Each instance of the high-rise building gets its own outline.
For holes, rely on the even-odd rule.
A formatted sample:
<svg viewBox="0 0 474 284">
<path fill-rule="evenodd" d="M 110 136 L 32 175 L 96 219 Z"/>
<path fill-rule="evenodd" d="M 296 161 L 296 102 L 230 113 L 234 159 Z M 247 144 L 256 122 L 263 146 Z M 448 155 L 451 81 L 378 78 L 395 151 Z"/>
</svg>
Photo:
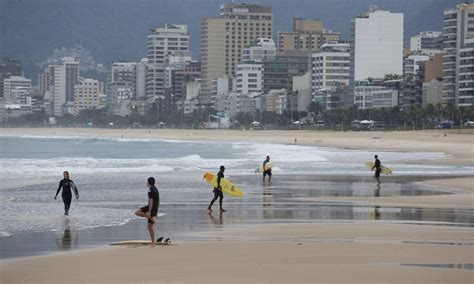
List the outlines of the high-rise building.
<svg viewBox="0 0 474 284">
<path fill-rule="evenodd" d="M 434 51 L 438 51 L 442 50 L 443 46 L 442 45 L 443 41 L 442 32 L 434 31 L 424 31 L 417 35 L 410 38 L 410 52 L 417 52 L 425 54 Z"/>
<path fill-rule="evenodd" d="M 322 44 L 326 43 L 337 42 L 340 38 L 340 33 L 325 29 L 322 20 L 313 20 L 297 18 L 293 18 L 293 31 L 287 32 L 278 32 L 278 51 L 280 54 L 297 50 L 317 50 Z"/>
<path fill-rule="evenodd" d="M 472 65 L 474 61 L 472 58 L 472 52 L 474 44 L 474 4 L 466 3 L 458 4 L 456 8 L 444 11 L 443 44 L 443 103 L 452 103 L 457 106 L 471 106 L 474 102 L 474 72 L 472 72 Z"/>
<path fill-rule="evenodd" d="M 11 76 L 3 80 L 3 90 L 4 98 L 7 104 L 27 104 L 26 99 L 30 91 L 31 87 L 31 80 L 24 77 L 18 76 Z"/>
<path fill-rule="evenodd" d="M 148 38 L 147 59 L 148 57 L 148 68 L 146 78 L 146 96 L 151 99 L 156 100 L 165 98 L 165 72 L 166 66 L 169 60 L 169 56 L 175 55 L 176 53 L 189 52 L 189 37 L 188 30 L 186 25 L 176 25 L 166 24 L 164 27 L 151 29 Z"/>
<path fill-rule="evenodd" d="M 201 65 L 199 61 L 192 61 L 190 56 L 188 61 L 172 63 L 167 65 L 166 69 L 165 92 L 165 108 L 168 113 L 174 113 L 177 109 L 177 103 L 178 101 L 186 99 L 186 94 L 187 90 L 186 87 L 189 82 L 192 82 L 196 79 L 200 77 L 201 69 Z"/>
<path fill-rule="evenodd" d="M 351 85 L 356 81 L 362 81 L 371 78 L 382 79 L 385 75 L 392 74 L 403 75 L 403 29 L 404 15 L 401 13 L 394 13 L 371 6 L 370 12 L 362 14 L 352 19 L 351 38 Z"/>
<path fill-rule="evenodd" d="M 73 103 L 72 114 L 77 115 L 81 110 L 92 109 L 98 109 L 104 106 L 102 99 L 103 95 L 101 91 L 101 87 L 99 81 L 92 79 L 85 78 L 79 80 L 74 89 L 74 99 Z"/>
<path fill-rule="evenodd" d="M 328 43 L 321 46 L 320 51 L 312 54 L 311 57 L 311 87 L 313 96 L 319 89 L 344 85 L 349 85 L 350 65 L 350 45 L 347 43 Z"/>
<path fill-rule="evenodd" d="M 4 79 L 6 79 L 12 76 L 22 76 L 22 70 L 21 63 L 20 61 L 13 58 L 7 57 L 0 59 L 0 97 L 4 97 L 3 89 L 4 91 L 3 83 L 4 85 Z"/>
<path fill-rule="evenodd" d="M 272 38 L 273 28 L 273 20 L 272 7 L 267 5 L 239 3 L 228 3 L 221 5 L 219 17 L 212 17 L 204 18 L 201 22 L 201 49 L 202 71 L 201 77 L 202 81 L 202 91 L 207 97 L 206 101 L 211 102 L 211 95 L 212 81 L 225 75 L 234 77 L 237 64 L 241 61 L 243 49 L 259 38 Z"/>
<path fill-rule="evenodd" d="M 51 109 L 50 113 L 56 116 L 60 116 L 64 114 L 64 108 L 66 103 L 74 101 L 74 87 L 78 81 L 79 75 L 79 61 L 72 57 L 66 57 L 61 60 L 60 64 L 49 65 L 50 88 L 49 86 L 49 102 L 52 109 Z"/>
</svg>

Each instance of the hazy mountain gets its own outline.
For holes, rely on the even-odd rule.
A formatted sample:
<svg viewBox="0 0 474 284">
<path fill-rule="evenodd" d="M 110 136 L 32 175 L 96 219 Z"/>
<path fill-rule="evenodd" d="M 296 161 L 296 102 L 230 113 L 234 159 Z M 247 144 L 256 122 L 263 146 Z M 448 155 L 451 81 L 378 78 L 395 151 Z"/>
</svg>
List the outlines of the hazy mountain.
<svg viewBox="0 0 474 284">
<path fill-rule="evenodd" d="M 146 55 L 146 37 L 149 29 L 168 23 L 187 24 L 191 35 L 191 51 L 198 58 L 200 50 L 200 20 L 204 17 L 218 15 L 220 4 L 228 1 L 200 0 L 0 0 L 0 56 L 12 56 L 21 60 L 28 76 L 32 78 L 38 70 L 35 64 L 43 61 L 51 55 L 54 49 L 65 47 L 72 47 L 79 44 L 89 51 L 98 63 L 105 63 L 119 59 L 136 60 Z M 315 18 L 324 20 L 326 28 L 342 32 L 344 38 L 348 38 L 351 18 L 367 10 L 371 4 L 397 12 L 405 12 L 405 39 L 424 30 L 442 30 L 443 10 L 454 7 L 459 1 L 447 0 L 278 0 L 263 0 L 255 2 L 273 4 L 275 31 L 290 30 L 292 17 Z"/>
</svg>

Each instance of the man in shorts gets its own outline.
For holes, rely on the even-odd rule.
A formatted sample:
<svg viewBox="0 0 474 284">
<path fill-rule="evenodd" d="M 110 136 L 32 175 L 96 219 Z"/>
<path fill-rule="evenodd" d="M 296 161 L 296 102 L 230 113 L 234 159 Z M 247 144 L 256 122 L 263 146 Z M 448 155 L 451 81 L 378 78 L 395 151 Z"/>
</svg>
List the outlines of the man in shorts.
<svg viewBox="0 0 474 284">
<path fill-rule="evenodd" d="M 381 167 L 381 163 L 379 159 L 378 160 L 378 155 L 376 155 L 374 156 L 375 160 L 374 165 L 372 169 L 372 170 L 376 169 L 375 170 L 374 178 L 376 179 L 378 185 L 379 183 L 380 185 L 380 179 Z"/>
<path fill-rule="evenodd" d="M 263 168 L 262 166 L 263 172 L 263 182 L 265 182 L 265 178 L 268 174 L 269 180 L 270 183 L 271 181 L 272 175 L 272 171 L 271 167 L 268 167 L 266 170 L 266 164 L 270 162 L 270 156 L 266 156 L 266 158 L 264 162 L 263 163 Z"/>
<path fill-rule="evenodd" d="M 148 194 L 148 205 L 141 208 L 135 212 L 135 215 L 149 219 L 148 220 L 148 228 L 151 240 L 152 245 L 155 245 L 155 231 L 157 219 L 156 220 L 160 201 L 159 197 L 159 193 L 155 185 L 155 180 L 153 177 L 149 177 L 147 183 L 149 189 Z"/>
</svg>

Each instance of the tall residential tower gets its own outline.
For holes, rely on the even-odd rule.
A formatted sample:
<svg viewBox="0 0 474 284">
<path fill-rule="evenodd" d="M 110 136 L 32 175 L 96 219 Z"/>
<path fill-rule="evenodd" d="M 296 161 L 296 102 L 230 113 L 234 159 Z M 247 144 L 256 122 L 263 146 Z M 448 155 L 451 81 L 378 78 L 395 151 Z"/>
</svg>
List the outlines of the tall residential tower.
<svg viewBox="0 0 474 284">
<path fill-rule="evenodd" d="M 204 18 L 201 23 L 201 51 L 202 69 L 201 73 L 202 85 L 202 91 L 210 102 L 211 97 L 212 81 L 225 75 L 234 77 L 237 64 L 241 61 L 243 49 L 259 38 L 272 38 L 273 28 L 273 20 L 272 7 L 267 5 L 239 3 L 228 3 L 221 5 L 219 17 L 212 17 Z"/>
</svg>

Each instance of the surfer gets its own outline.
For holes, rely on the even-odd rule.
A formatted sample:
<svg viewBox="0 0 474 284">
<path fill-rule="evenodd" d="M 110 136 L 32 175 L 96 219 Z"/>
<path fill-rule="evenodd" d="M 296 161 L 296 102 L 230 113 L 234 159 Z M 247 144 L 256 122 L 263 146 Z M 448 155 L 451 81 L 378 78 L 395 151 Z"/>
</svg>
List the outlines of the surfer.
<svg viewBox="0 0 474 284">
<path fill-rule="evenodd" d="M 57 199 L 57 195 L 58 195 L 61 189 L 62 189 L 62 199 L 64 203 L 64 207 L 65 211 L 64 215 L 68 216 L 68 213 L 72 199 L 72 195 L 71 188 L 74 192 L 77 200 L 78 198 L 79 200 L 79 194 L 77 188 L 72 180 L 69 179 L 69 172 L 64 170 L 63 174 L 63 178 L 59 183 L 59 185 L 55 196 L 54 199 Z"/>
<path fill-rule="evenodd" d="M 269 182 L 271 182 L 272 172 L 272 170 L 270 166 L 267 170 L 266 168 L 266 164 L 270 162 L 270 156 L 266 156 L 266 158 L 264 162 L 263 163 L 263 168 L 262 166 L 263 172 L 263 182 L 265 182 L 265 178 L 268 174 L 269 180 Z"/>
<path fill-rule="evenodd" d="M 223 194 L 222 189 L 220 183 L 222 178 L 224 178 L 224 174 L 225 168 L 222 164 L 220 167 L 220 171 L 217 174 L 217 187 L 215 187 L 213 191 L 214 193 L 214 197 L 208 207 L 208 211 L 212 213 L 212 209 L 211 208 L 215 201 L 219 198 L 220 212 L 224 212 L 227 210 L 224 210 L 222 206 L 223 200 Z"/>
<path fill-rule="evenodd" d="M 378 155 L 375 155 L 375 162 L 373 167 L 372 168 L 372 172 L 375 168 L 375 172 L 374 177 L 377 181 L 378 184 L 380 184 L 380 179 L 381 167 L 381 163 L 379 159 L 378 160 Z"/>
<path fill-rule="evenodd" d="M 156 225 L 157 219 L 156 221 L 160 201 L 158 189 L 155 186 L 155 180 L 153 177 L 149 177 L 147 183 L 148 189 L 149 187 L 148 194 L 148 205 L 141 208 L 135 212 L 135 215 L 149 219 L 148 220 L 148 229 L 150 236 L 152 245 L 155 245 L 155 231 Z"/>
</svg>

